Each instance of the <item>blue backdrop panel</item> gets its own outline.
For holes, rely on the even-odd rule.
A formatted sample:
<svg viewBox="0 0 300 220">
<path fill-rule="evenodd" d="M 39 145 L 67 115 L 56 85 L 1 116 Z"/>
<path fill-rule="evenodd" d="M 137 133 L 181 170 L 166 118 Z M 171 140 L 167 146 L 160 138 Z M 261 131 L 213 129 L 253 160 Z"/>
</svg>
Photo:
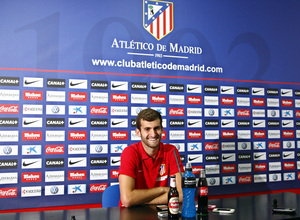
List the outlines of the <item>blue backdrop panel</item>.
<svg viewBox="0 0 300 220">
<path fill-rule="evenodd" d="M 6 1 L 1 5 L 0 66 L 0 188 L 1 210 L 40 207 L 101 203 L 102 192 L 108 185 L 116 183 L 121 151 L 132 143 L 139 141 L 134 132 L 136 114 L 141 108 L 150 107 L 162 112 L 164 123 L 164 142 L 174 144 L 179 150 L 183 163 L 192 162 L 195 174 L 201 166 L 206 168 L 210 195 L 252 192 L 296 188 L 299 183 L 299 163 L 300 111 L 299 50 L 300 3 L 290 0 L 286 1 L 268 0 L 239 2 L 235 1 L 148 1 L 57 1 L 45 2 L 33 1 Z"/>
</svg>

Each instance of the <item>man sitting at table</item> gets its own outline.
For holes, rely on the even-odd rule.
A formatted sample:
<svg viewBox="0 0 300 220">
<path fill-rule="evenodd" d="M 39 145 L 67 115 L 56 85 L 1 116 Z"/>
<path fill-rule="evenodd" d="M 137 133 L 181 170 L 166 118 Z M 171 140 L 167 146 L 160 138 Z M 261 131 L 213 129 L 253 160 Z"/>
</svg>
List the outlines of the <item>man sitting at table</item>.
<svg viewBox="0 0 300 220">
<path fill-rule="evenodd" d="M 161 143 L 161 138 L 163 133 L 162 118 L 159 112 L 149 108 L 148 108 L 141 111 L 136 118 L 137 129 L 135 131 L 137 135 L 141 138 L 140 142 L 131 145 L 125 148 L 121 156 L 121 164 L 119 172 L 120 199 L 120 206 L 130 207 L 131 206 L 146 204 L 167 204 L 169 187 L 168 186 L 169 178 L 172 174 L 176 176 L 176 184 L 179 195 L 179 201 L 182 202 L 181 176 L 179 172 L 174 152 L 175 150 L 182 172 L 183 170 L 183 166 L 180 160 L 178 151 L 173 145 Z"/>
</svg>

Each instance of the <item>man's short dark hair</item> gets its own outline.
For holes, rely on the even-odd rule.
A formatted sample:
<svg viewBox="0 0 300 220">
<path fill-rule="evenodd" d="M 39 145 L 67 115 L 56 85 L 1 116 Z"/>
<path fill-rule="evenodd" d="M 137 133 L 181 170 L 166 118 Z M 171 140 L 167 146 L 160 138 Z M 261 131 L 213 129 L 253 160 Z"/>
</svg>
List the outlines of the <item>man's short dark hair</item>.
<svg viewBox="0 0 300 220">
<path fill-rule="evenodd" d="M 161 114 L 157 111 L 153 109 L 149 108 L 145 109 L 142 109 L 144 110 L 140 111 L 136 119 L 136 124 L 138 129 L 140 130 L 141 128 L 141 121 L 142 119 L 147 121 L 151 121 L 150 122 L 155 120 L 158 119 L 160 120 L 160 124 L 162 127 L 162 119 Z"/>
</svg>

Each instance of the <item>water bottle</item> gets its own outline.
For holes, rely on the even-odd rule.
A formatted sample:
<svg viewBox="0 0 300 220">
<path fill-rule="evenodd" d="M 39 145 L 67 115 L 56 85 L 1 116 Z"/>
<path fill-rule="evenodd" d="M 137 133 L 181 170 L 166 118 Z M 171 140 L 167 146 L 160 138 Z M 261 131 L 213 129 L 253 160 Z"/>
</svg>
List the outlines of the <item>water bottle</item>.
<svg viewBox="0 0 300 220">
<path fill-rule="evenodd" d="M 182 187 L 183 195 L 182 212 L 182 216 L 187 218 L 196 216 L 195 198 L 196 184 L 196 180 L 195 176 L 192 172 L 192 167 L 190 163 L 187 163 L 186 165 L 185 172 L 182 176 Z"/>
</svg>

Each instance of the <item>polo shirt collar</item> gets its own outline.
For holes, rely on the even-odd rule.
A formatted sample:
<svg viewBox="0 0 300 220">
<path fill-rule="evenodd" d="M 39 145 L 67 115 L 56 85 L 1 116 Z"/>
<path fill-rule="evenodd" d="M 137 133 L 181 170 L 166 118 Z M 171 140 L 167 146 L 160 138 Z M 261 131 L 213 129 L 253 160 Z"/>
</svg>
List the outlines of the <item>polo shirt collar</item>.
<svg viewBox="0 0 300 220">
<path fill-rule="evenodd" d="M 145 151 L 143 146 L 141 141 L 140 143 L 139 141 L 139 151 L 141 152 L 142 158 L 143 160 L 151 158 L 152 159 Z M 160 142 L 160 145 L 157 157 L 155 158 L 163 158 L 163 144 L 164 143 Z"/>
</svg>

